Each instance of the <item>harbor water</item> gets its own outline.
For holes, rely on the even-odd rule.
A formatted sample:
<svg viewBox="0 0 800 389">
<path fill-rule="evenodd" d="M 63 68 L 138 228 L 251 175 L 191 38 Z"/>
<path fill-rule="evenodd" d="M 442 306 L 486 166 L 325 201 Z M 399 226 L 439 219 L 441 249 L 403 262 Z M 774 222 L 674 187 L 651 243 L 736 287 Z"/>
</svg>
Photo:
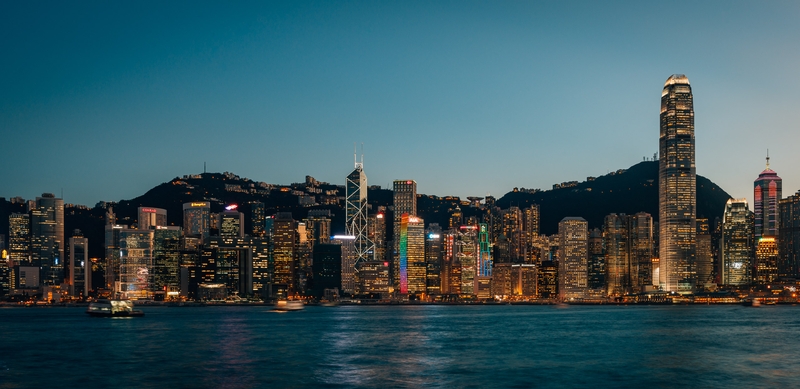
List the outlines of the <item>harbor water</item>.
<svg viewBox="0 0 800 389">
<path fill-rule="evenodd" d="M 800 306 L 764 306 L 756 308 L 733 305 L 687 306 L 632 306 L 413 305 L 407 306 L 367 306 L 311 307 L 295 312 L 275 312 L 264 306 L 144 307 L 144 318 L 92 318 L 84 313 L 85 308 L 0 308 L 0 388 L 166 387 L 171 388 L 418 388 L 645 387 L 800 387 Z"/>
</svg>

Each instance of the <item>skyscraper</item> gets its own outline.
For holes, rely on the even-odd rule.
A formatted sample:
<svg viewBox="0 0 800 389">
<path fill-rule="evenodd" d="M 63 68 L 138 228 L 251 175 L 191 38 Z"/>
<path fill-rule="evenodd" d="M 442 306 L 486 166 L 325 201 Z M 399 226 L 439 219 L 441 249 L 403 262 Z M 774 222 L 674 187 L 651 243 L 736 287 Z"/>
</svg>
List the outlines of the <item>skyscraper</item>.
<svg viewBox="0 0 800 389">
<path fill-rule="evenodd" d="M 399 250 L 400 238 L 400 226 L 402 214 L 417 215 L 416 188 L 416 182 L 412 180 L 395 180 L 393 183 L 393 213 L 394 217 L 393 222 L 393 231 L 392 276 L 392 281 L 395 291 L 399 290 L 400 286 Z"/>
<path fill-rule="evenodd" d="M 425 251 L 426 265 L 426 288 L 428 294 L 441 294 L 441 270 L 443 247 L 442 229 L 438 223 L 431 223 L 425 232 Z"/>
<path fill-rule="evenodd" d="M 30 215 L 21 213 L 12 213 L 9 217 L 9 258 L 15 265 L 29 265 L 30 261 Z"/>
<path fill-rule="evenodd" d="M 68 283 L 70 290 L 70 295 L 75 296 L 87 297 L 89 292 L 92 288 L 91 283 L 91 262 L 88 257 L 88 239 L 81 234 L 80 230 L 76 230 L 74 235 L 69 240 L 69 274 Z"/>
<path fill-rule="evenodd" d="M 759 284 L 769 284 L 776 280 L 778 275 L 778 245 L 774 236 L 763 236 L 758 241 L 755 257 L 756 261 L 754 281 Z"/>
<path fill-rule="evenodd" d="M 799 272 L 798 270 L 800 262 L 800 190 L 797 193 L 779 201 L 779 207 L 780 213 L 779 222 L 780 226 L 778 231 L 779 235 L 778 242 L 779 248 L 778 277 L 797 277 Z"/>
<path fill-rule="evenodd" d="M 120 229 L 119 234 L 119 271 L 114 273 L 119 274 L 117 287 L 114 289 L 124 298 L 134 299 L 141 298 L 146 298 L 151 291 L 149 285 L 152 270 L 153 256 L 153 230 Z"/>
<path fill-rule="evenodd" d="M 403 214 L 401 218 L 399 242 L 399 268 L 400 290 L 400 294 L 417 293 L 426 293 L 426 284 L 425 243 L 424 221 L 420 218 L 411 215 Z"/>
<path fill-rule="evenodd" d="M 753 228 L 753 213 L 749 211 L 746 199 L 729 199 L 726 204 L 723 220 L 721 250 L 722 259 L 721 280 L 724 285 L 745 285 L 752 282 L 752 270 L 754 259 Z"/>
<path fill-rule="evenodd" d="M 139 229 L 144 230 L 159 226 L 167 226 L 167 212 L 165 209 L 148 207 L 138 207 L 138 225 Z"/>
<path fill-rule="evenodd" d="M 672 75 L 666 80 L 662 93 L 661 102 L 659 156 L 659 247 L 660 253 L 659 286 L 666 291 L 675 291 L 681 293 L 691 293 L 696 283 L 695 257 L 696 253 L 696 182 L 694 117 L 692 92 L 688 79 L 685 75 Z"/>
<path fill-rule="evenodd" d="M 49 193 L 45 193 L 40 197 L 36 197 L 35 206 L 31 211 L 31 253 L 32 265 L 41 268 L 40 282 L 44 285 L 60 285 L 64 280 L 64 255 L 66 242 L 64 238 L 64 205 L 63 200 Z"/>
<path fill-rule="evenodd" d="M 346 177 L 346 201 L 345 205 L 346 223 L 345 230 L 347 235 L 356 237 L 353 243 L 355 250 L 356 262 L 364 261 L 373 259 L 374 251 L 374 244 L 368 239 L 367 192 L 368 194 L 367 177 L 363 170 L 363 155 L 362 162 L 355 162 L 355 169 Z"/>
<path fill-rule="evenodd" d="M 563 300 L 584 297 L 588 289 L 588 223 L 585 219 L 578 217 L 566 217 L 559 222 L 559 238 L 560 242 L 558 264 L 558 288 L 559 298 Z"/>
<path fill-rule="evenodd" d="M 766 169 L 760 173 L 758 177 L 754 182 L 754 204 L 755 226 L 755 237 L 756 241 L 763 236 L 778 236 L 778 207 L 782 194 L 782 180 L 774 170 L 770 169 L 769 164 L 769 157 L 767 154 L 766 161 Z"/>
<path fill-rule="evenodd" d="M 265 203 L 255 201 L 249 202 L 250 208 L 250 231 L 252 236 L 259 237 L 263 237 L 266 235 L 265 230 L 266 224 Z"/>
<path fill-rule="evenodd" d="M 340 246 L 341 250 L 340 263 L 340 285 L 342 293 L 353 294 L 357 292 L 356 277 L 355 273 L 357 258 L 357 252 L 355 245 L 356 237 L 349 235 L 337 235 L 332 237 L 331 242 Z"/>
<path fill-rule="evenodd" d="M 291 213 L 285 212 L 279 212 L 274 219 L 273 245 L 274 275 L 273 279 L 274 283 L 280 285 L 279 289 L 286 290 L 288 294 L 293 294 L 296 286 L 295 277 L 295 272 L 296 266 L 294 253 L 296 240 L 296 223 Z"/>
<path fill-rule="evenodd" d="M 183 227 L 184 235 L 194 237 L 207 238 L 210 234 L 211 217 L 210 212 L 210 202 L 190 202 L 183 204 L 183 217 L 184 222 Z"/>
<path fill-rule="evenodd" d="M 244 214 L 234 209 L 227 210 L 218 214 L 219 235 L 231 237 L 233 236 L 244 237 Z"/>
</svg>

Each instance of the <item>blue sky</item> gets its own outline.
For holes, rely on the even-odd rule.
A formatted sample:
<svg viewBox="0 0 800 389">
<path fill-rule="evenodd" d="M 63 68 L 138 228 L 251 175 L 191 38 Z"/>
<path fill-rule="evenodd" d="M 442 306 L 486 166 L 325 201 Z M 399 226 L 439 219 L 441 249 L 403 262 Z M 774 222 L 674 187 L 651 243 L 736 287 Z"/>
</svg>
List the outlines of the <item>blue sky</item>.
<svg viewBox="0 0 800 389">
<path fill-rule="evenodd" d="M 443 195 L 501 195 L 515 187 L 546 188 L 560 181 L 581 180 L 633 165 L 657 151 L 660 92 L 667 77 L 677 72 L 688 75 L 695 97 L 697 170 L 736 197 L 752 198 L 752 182 L 763 168 L 766 149 L 770 150 L 772 166 L 784 180 L 784 197 L 800 189 L 799 76 L 800 2 L 546 2 L 395 2 L 83 2 L 0 2 L 0 130 L 4 152 L 0 196 L 33 198 L 43 192 L 64 193 L 65 202 L 92 205 L 98 201 L 128 199 L 174 177 L 201 172 L 205 161 L 210 172 L 228 171 L 256 180 L 282 184 L 302 181 L 306 175 L 341 185 L 352 167 L 353 143 L 364 144 L 366 170 L 370 184 L 385 186 L 395 179 L 416 179 L 420 193 Z"/>
</svg>

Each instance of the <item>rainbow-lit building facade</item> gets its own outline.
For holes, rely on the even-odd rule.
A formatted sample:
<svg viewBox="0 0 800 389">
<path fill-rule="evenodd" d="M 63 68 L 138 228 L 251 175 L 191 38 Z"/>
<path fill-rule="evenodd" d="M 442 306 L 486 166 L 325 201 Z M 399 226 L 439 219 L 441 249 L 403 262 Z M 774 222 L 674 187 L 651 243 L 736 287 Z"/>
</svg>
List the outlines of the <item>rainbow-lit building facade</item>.
<svg viewBox="0 0 800 389">
<path fill-rule="evenodd" d="M 426 287 L 425 238 L 424 222 L 421 218 L 405 213 L 400 216 L 399 249 L 399 294 L 420 293 L 426 293 Z"/>
</svg>

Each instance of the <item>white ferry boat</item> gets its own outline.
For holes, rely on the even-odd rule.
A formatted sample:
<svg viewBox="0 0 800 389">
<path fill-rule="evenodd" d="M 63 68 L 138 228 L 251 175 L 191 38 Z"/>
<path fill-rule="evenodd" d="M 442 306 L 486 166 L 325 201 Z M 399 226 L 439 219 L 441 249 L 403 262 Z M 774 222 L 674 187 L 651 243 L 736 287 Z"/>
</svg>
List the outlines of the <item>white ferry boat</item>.
<svg viewBox="0 0 800 389">
<path fill-rule="evenodd" d="M 128 300 L 108 299 L 101 299 L 90 303 L 86 313 L 95 317 L 139 317 L 144 316 L 144 312 L 140 310 L 134 310 L 132 301 Z"/>
<path fill-rule="evenodd" d="M 305 307 L 303 302 L 298 300 L 280 300 L 276 302 L 276 303 L 273 309 L 275 311 L 296 311 L 303 310 Z"/>
</svg>

